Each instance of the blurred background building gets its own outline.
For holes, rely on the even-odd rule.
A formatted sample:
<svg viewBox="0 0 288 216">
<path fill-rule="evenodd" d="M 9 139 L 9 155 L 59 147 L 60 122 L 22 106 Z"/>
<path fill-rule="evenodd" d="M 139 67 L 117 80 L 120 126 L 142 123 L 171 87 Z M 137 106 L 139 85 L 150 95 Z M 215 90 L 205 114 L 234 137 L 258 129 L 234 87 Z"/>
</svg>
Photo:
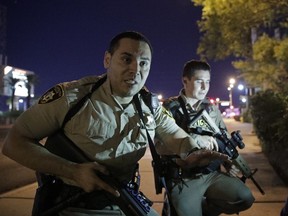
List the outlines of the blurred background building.
<svg viewBox="0 0 288 216">
<path fill-rule="evenodd" d="M 7 46 L 7 7 L 5 6 L 5 2 L 0 3 L 0 100 L 1 98 L 0 107 L 0 112 L 2 113 L 8 111 L 24 111 L 29 107 L 31 103 L 31 99 L 34 98 L 34 93 L 35 73 L 27 70 L 13 67 L 8 65 Z"/>
</svg>

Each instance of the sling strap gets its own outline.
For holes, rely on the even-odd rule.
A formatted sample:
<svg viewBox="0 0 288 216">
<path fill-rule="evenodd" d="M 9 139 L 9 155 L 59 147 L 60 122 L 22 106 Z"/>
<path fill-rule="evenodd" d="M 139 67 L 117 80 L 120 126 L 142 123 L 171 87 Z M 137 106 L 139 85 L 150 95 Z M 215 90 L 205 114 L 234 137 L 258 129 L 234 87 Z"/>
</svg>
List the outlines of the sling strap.
<svg viewBox="0 0 288 216">
<path fill-rule="evenodd" d="M 62 128 L 64 128 L 65 124 L 79 111 L 84 104 L 91 96 L 93 92 L 97 89 L 104 83 L 107 78 L 107 75 L 105 75 L 99 79 L 94 85 L 91 89 L 88 94 L 87 94 L 82 98 L 70 109 L 69 110 L 66 115 L 62 124 Z"/>
<path fill-rule="evenodd" d="M 181 96 L 177 96 L 179 97 L 177 98 L 183 111 L 184 115 L 184 123 L 185 121 L 184 127 L 186 128 L 183 128 L 187 133 L 188 129 L 188 122 L 190 117 L 189 116 L 185 103 L 182 97 Z"/>
<path fill-rule="evenodd" d="M 134 102 L 139 115 L 143 123 L 146 130 L 149 146 L 150 150 L 153 160 L 153 167 L 155 167 L 158 173 L 162 173 L 163 171 L 162 161 L 159 154 L 157 153 L 154 142 L 151 137 L 148 131 L 144 122 L 143 110 L 142 112 L 142 110 L 140 101 L 138 97 L 138 94 L 136 94 L 133 99 Z M 170 194 L 168 190 L 168 188 L 166 184 L 165 178 L 164 176 L 160 176 L 161 180 L 161 182 L 165 190 L 168 197 L 168 201 L 171 200 Z"/>
</svg>

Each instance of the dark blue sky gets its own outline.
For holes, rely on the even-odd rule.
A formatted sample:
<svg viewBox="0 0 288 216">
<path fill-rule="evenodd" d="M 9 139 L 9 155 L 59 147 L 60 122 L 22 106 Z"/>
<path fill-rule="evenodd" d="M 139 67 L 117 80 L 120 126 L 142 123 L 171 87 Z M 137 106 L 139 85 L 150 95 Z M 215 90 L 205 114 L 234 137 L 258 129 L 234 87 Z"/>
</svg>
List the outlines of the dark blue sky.
<svg viewBox="0 0 288 216">
<path fill-rule="evenodd" d="M 104 73 L 103 62 L 103 55 L 111 38 L 117 33 L 128 30 L 133 30 L 141 32 L 149 38 L 154 49 L 151 71 L 146 85 L 151 91 L 162 94 L 166 97 L 178 94 L 181 85 L 181 74 L 184 63 L 192 58 L 198 59 L 196 52 L 200 36 L 196 21 L 201 18 L 201 7 L 193 7 L 193 3 L 188 0 L 82 0 L 10 0 L 16 2 L 8 7 L 8 39 L 7 44 L 9 65 L 33 71 L 39 76 L 39 82 L 36 88 L 36 95 L 40 95 L 56 83 L 80 78 L 87 75 L 100 74 Z M 227 81 L 229 77 L 236 74 L 229 61 L 223 62 L 209 62 L 212 69 L 212 81 L 209 96 L 228 100 Z"/>
</svg>

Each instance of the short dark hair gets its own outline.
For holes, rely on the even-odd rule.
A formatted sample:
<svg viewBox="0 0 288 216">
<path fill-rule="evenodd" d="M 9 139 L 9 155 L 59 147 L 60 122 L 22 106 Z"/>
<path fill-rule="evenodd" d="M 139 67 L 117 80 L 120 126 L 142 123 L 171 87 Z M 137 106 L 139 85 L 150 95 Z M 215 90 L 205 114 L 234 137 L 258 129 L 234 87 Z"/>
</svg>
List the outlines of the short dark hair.
<svg viewBox="0 0 288 216">
<path fill-rule="evenodd" d="M 196 70 L 208 70 L 211 74 L 211 69 L 210 65 L 206 62 L 197 60 L 191 60 L 187 62 L 186 62 L 184 66 L 183 71 L 182 77 L 186 77 L 190 79 L 191 79 L 192 76 L 194 76 Z"/>
<path fill-rule="evenodd" d="M 119 45 L 119 41 L 124 38 L 127 38 L 139 41 L 142 41 L 148 44 L 152 55 L 152 46 L 149 40 L 142 34 L 138 32 L 134 31 L 127 31 L 118 34 L 114 37 L 112 39 L 110 42 L 109 46 L 107 51 L 112 55 L 118 47 Z"/>
</svg>

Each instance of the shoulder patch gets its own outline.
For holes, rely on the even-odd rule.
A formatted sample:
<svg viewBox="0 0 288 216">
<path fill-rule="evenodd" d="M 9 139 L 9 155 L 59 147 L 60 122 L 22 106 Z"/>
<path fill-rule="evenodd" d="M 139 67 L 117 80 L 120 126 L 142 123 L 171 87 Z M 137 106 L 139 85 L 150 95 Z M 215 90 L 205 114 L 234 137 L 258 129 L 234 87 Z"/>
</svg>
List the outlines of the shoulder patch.
<svg viewBox="0 0 288 216">
<path fill-rule="evenodd" d="M 162 109 L 162 113 L 172 118 L 173 118 L 172 114 L 164 107 Z"/>
<path fill-rule="evenodd" d="M 167 99 L 163 102 L 163 106 L 168 110 L 174 115 L 174 114 L 176 111 L 177 110 L 181 108 L 180 105 L 179 101 L 178 101 L 177 97 L 171 97 Z"/>
<path fill-rule="evenodd" d="M 38 104 L 46 104 L 59 99 L 60 98 L 64 95 L 64 93 L 63 89 L 61 85 L 56 85 L 56 86 L 48 90 L 39 100 Z"/>
</svg>

